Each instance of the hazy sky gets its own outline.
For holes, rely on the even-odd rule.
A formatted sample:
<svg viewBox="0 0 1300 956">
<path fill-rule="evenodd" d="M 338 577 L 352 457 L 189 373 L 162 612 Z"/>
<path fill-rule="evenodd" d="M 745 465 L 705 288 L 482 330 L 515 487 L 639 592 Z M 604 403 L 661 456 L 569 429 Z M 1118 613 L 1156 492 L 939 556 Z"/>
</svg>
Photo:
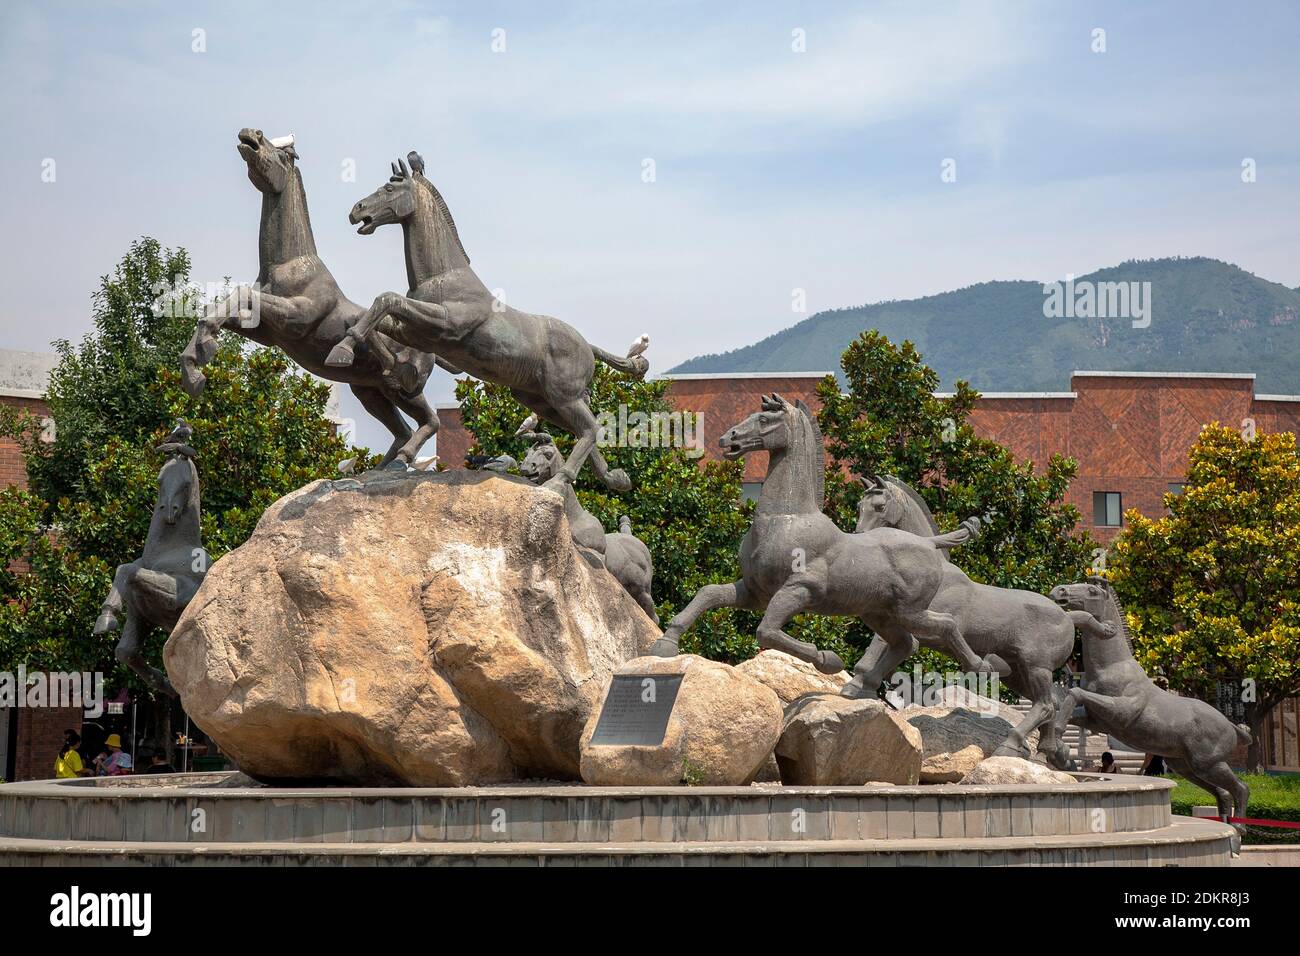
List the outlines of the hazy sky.
<svg viewBox="0 0 1300 956">
<path fill-rule="evenodd" d="M 0 9 L 0 347 L 38 350 L 88 330 L 90 293 L 136 236 L 190 249 L 197 281 L 256 278 L 259 199 L 234 148 L 241 126 L 296 135 L 319 251 L 349 297 L 366 305 L 382 290 L 406 291 L 400 229 L 359 237 L 345 220 L 350 205 L 386 180 L 389 160 L 417 148 L 450 206 L 477 273 L 516 307 L 563 317 L 598 345 L 619 350 L 648 330 L 652 369 L 753 342 L 822 309 L 933 293 L 995 278 L 1053 279 L 1134 258 L 1181 254 L 1220 257 L 1271 280 L 1300 286 L 1295 230 L 1300 203 L 1299 7 L 1292 3 L 867 4 L 759 3 L 247 3 L 5 2 Z M 428 386 L 431 400 L 450 400 L 452 379 L 438 370 Z M 806 289 L 807 314 L 792 312 L 792 290 Z M 1244 158 L 1256 160 L 1257 182 L 1241 182 Z M 956 160 L 956 182 L 941 181 L 943 160 Z M 361 438 L 379 444 L 381 429 L 362 423 Z M 55 159 L 56 181 L 42 182 L 44 160 Z M 1093 52 L 1095 29 L 1104 29 L 1105 52 Z M 643 182 L 645 159 L 654 160 L 655 181 Z"/>
</svg>

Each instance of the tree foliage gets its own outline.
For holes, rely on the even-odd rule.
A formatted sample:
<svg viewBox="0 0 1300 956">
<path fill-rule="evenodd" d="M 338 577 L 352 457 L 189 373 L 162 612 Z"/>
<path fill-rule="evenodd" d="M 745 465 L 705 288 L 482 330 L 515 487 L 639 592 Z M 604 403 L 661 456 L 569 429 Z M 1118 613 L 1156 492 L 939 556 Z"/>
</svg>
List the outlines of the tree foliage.
<svg viewBox="0 0 1300 956">
<path fill-rule="evenodd" d="M 93 623 L 117 565 L 138 558 L 151 520 L 162 457 L 153 450 L 181 417 L 194 427 L 202 494 L 204 545 L 213 561 L 245 541 L 267 504 L 312 480 L 336 474 L 337 462 L 352 453 L 325 415 L 329 386 L 295 370 L 279 350 L 250 348 L 232 334 L 224 337 L 214 361 L 206 368 L 208 387 L 194 400 L 181 390 L 177 359 L 193 330 L 192 295 L 181 295 L 176 309 L 155 309 L 161 288 L 183 288 L 188 281 L 189 259 L 184 250 L 165 250 L 153 239 L 135 241 L 111 275 L 105 275 L 93 300 L 93 330 L 78 344 L 55 342 L 60 360 L 50 379 L 46 398 L 55 426 L 53 442 L 42 440 L 40 421 L 7 408 L 0 415 L 0 431 L 16 437 L 27 461 L 30 492 L 11 487 L 0 494 L 0 646 L 0 666 L 50 670 L 101 669 L 118 681 L 135 679 L 114 663 L 115 634 L 92 638 Z M 149 649 L 155 663 L 164 634 L 153 634 Z"/>
<path fill-rule="evenodd" d="M 1300 462 L 1293 433 L 1260 434 L 1251 440 L 1217 423 L 1205 426 L 1189 454 L 1189 466 L 1183 493 L 1166 495 L 1167 516 L 1151 519 L 1131 510 L 1126 516 L 1126 527 L 1113 544 L 1109 564 L 1114 587 L 1123 602 L 1139 662 L 1150 672 L 1162 673 L 1172 688 L 1213 702 L 1220 684 L 1228 684 L 1243 694 L 1246 718 L 1255 738 L 1249 757 L 1251 768 L 1261 765 L 1260 736 L 1269 712 L 1281 701 L 1300 692 Z"/>
</svg>

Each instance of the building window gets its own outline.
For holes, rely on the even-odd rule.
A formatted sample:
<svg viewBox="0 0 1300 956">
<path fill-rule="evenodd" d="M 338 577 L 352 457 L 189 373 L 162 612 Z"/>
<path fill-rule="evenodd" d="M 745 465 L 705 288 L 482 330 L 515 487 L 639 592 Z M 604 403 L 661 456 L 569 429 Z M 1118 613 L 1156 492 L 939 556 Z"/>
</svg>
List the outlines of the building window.
<svg viewBox="0 0 1300 956">
<path fill-rule="evenodd" d="M 1119 527 L 1122 522 L 1121 492 L 1093 492 L 1094 525 L 1100 527 Z"/>
<path fill-rule="evenodd" d="M 763 485 L 763 482 L 742 482 L 742 496 L 744 500 L 756 502 L 761 494 Z"/>
</svg>

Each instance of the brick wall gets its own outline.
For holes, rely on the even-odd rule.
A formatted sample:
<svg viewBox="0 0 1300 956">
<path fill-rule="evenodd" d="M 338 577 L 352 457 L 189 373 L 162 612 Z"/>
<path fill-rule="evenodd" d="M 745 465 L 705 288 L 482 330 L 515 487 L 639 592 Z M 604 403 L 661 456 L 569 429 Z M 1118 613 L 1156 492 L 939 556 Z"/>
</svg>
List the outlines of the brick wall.
<svg viewBox="0 0 1300 956">
<path fill-rule="evenodd" d="M 62 746 L 65 729 L 72 729 L 81 732 L 83 712 L 80 708 L 18 708 L 11 711 L 11 720 L 15 715 L 19 723 L 15 759 L 16 780 L 48 779 L 54 777 L 55 761 Z M 92 757 L 82 751 L 83 759 L 88 760 Z"/>
<path fill-rule="evenodd" d="M 27 489 L 27 474 L 22 455 L 16 442 L 6 436 L 0 436 L 0 488 L 14 485 Z M 21 398 L 0 396 L 0 403 L 12 407 L 27 411 L 42 418 L 48 415 L 48 407 L 43 400 L 32 398 Z"/>
</svg>

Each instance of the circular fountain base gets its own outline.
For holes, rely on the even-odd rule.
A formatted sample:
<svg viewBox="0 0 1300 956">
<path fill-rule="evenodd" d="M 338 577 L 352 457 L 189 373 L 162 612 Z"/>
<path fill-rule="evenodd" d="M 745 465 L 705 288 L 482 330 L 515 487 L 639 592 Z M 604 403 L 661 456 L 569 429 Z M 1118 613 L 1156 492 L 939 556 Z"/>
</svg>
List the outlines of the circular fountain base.
<svg viewBox="0 0 1300 956">
<path fill-rule="evenodd" d="M 1079 774 L 1075 784 L 994 786 L 734 787 L 601 788 L 569 785 L 436 789 L 276 788 L 260 786 L 237 773 L 38 781 L 0 787 L 0 865 L 714 865 L 1209 866 L 1229 864 L 1234 831 L 1223 823 L 1171 816 L 1169 798 L 1173 784 L 1162 779 Z"/>
</svg>

